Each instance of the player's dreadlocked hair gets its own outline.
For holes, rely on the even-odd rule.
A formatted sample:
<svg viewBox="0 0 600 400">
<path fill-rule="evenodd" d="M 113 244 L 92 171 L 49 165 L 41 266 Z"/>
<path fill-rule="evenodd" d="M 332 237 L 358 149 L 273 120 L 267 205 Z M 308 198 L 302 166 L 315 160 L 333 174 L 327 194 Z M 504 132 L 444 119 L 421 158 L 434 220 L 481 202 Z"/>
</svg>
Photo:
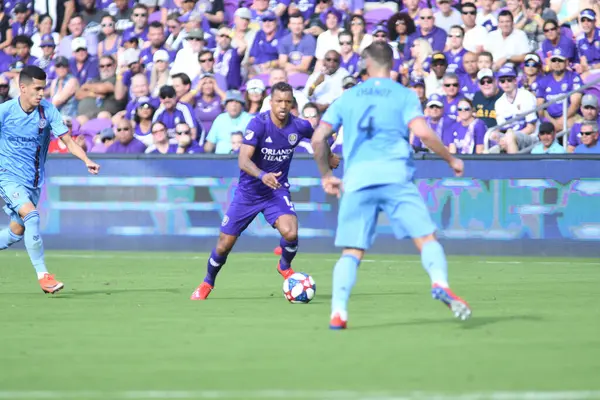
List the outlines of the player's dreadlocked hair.
<svg viewBox="0 0 600 400">
<path fill-rule="evenodd" d="M 368 58 L 374 61 L 375 63 L 383 68 L 390 69 L 391 71 L 393 64 L 393 51 L 391 47 L 388 43 L 384 42 L 374 42 L 365 48 L 362 54 L 362 58 Z"/>
<path fill-rule="evenodd" d="M 272 92 L 274 95 L 275 91 L 285 92 L 289 92 L 293 94 L 293 88 L 288 83 L 284 82 L 279 82 L 272 86 Z"/>
</svg>

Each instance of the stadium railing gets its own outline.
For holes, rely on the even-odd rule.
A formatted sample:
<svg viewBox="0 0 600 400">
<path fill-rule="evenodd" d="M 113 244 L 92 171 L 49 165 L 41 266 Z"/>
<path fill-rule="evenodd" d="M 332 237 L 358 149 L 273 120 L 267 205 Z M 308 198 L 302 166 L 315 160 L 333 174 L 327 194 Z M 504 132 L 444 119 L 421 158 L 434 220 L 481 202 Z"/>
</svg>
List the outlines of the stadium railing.
<svg viewBox="0 0 600 400">
<path fill-rule="evenodd" d="M 488 152 L 490 148 L 489 145 L 491 135 L 496 131 L 503 128 L 509 127 L 520 121 L 524 120 L 528 115 L 535 112 L 537 114 L 541 111 L 546 109 L 552 105 L 562 102 L 563 111 L 563 115 L 567 115 L 568 105 L 568 101 L 571 95 L 575 93 L 582 93 L 591 88 L 600 84 L 600 77 L 587 83 L 576 90 L 574 90 L 562 95 L 551 101 L 543 104 L 531 110 L 528 110 L 519 114 L 502 124 L 500 124 L 488 129 L 484 137 L 484 152 Z M 568 121 L 566 118 L 563 123 L 563 130 L 557 134 L 557 139 L 567 136 L 569 132 Z M 533 145 L 519 151 L 519 154 L 527 154 L 535 146 Z M 567 140 L 563 139 L 563 146 L 567 149 Z"/>
</svg>

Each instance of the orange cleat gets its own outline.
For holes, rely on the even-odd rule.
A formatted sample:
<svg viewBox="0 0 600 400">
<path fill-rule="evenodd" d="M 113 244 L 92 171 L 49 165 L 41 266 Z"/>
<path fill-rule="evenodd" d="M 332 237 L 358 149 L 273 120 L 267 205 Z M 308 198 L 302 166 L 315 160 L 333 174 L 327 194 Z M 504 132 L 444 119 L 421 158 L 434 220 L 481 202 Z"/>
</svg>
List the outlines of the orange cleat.
<svg viewBox="0 0 600 400">
<path fill-rule="evenodd" d="M 214 288 L 213 286 L 205 282 L 202 282 L 200 286 L 194 291 L 190 298 L 192 300 L 206 300 L 209 295 Z"/>
<path fill-rule="evenodd" d="M 45 273 L 43 277 L 39 281 L 40 286 L 44 293 L 54 294 L 58 292 L 64 288 L 64 284 L 54 279 L 54 275 L 48 274 L 50 273 Z"/>
<path fill-rule="evenodd" d="M 278 256 L 281 256 L 282 252 L 282 248 L 279 246 L 274 249 L 273 253 Z"/>
<path fill-rule="evenodd" d="M 285 270 L 282 270 L 280 266 L 280 263 L 278 263 L 277 270 L 280 275 L 285 279 L 289 278 L 290 276 L 294 274 L 294 272 L 292 268 L 291 267 Z"/>
<path fill-rule="evenodd" d="M 443 287 L 437 284 L 434 284 L 431 291 L 433 299 L 439 300 L 447 306 L 453 313 L 455 317 L 463 321 L 468 319 L 471 317 L 472 311 L 468 303 L 464 300 L 455 294 L 448 288 Z"/>
<path fill-rule="evenodd" d="M 330 323 L 330 326 L 329 326 L 331 330 L 342 330 L 347 328 L 347 315 L 345 320 L 344 318 L 343 320 L 341 313 L 337 312 L 338 313 L 333 313 Z"/>
</svg>

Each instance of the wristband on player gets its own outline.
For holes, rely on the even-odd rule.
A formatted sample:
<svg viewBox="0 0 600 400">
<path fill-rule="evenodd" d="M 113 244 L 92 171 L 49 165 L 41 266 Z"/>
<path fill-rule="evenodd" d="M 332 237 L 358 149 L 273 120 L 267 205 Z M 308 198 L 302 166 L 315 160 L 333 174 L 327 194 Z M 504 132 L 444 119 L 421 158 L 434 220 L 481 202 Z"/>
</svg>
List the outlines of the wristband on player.
<svg viewBox="0 0 600 400">
<path fill-rule="evenodd" d="M 262 170 L 258 176 L 258 179 L 262 181 L 263 177 L 267 174 L 263 171 Z"/>
</svg>

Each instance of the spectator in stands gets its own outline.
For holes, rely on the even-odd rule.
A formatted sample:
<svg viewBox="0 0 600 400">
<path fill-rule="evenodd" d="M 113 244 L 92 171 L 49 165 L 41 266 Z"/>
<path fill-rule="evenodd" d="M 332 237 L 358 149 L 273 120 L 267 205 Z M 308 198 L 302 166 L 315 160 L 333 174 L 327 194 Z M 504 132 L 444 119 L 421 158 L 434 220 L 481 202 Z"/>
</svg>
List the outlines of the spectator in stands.
<svg viewBox="0 0 600 400">
<path fill-rule="evenodd" d="M 499 29 L 490 33 L 486 44 L 485 49 L 493 54 L 494 64 L 493 69 L 496 71 L 507 63 L 511 63 L 513 66 L 522 63 L 526 54 L 530 52 L 529 42 L 526 35 L 522 30 L 514 28 L 512 13 L 508 10 L 504 10 L 500 12 L 498 19 L 499 25 Z"/>
<path fill-rule="evenodd" d="M 525 11 L 526 21 L 522 29 L 529 38 L 532 50 L 540 48 L 540 44 L 545 38 L 543 32 L 543 27 L 546 20 L 556 20 L 556 13 L 550 9 L 544 10 L 543 0 L 529 0 L 525 3 L 526 7 Z"/>
<path fill-rule="evenodd" d="M 219 29 L 217 36 L 217 47 L 215 52 L 216 62 L 214 69 L 215 75 L 223 77 L 227 84 L 227 89 L 236 89 L 240 87 L 242 82 L 241 69 L 241 64 L 242 58 L 236 49 L 231 46 L 231 40 L 232 32 L 228 27 L 224 26 Z"/>
<path fill-rule="evenodd" d="M 133 95 L 132 91 L 133 85 L 132 78 L 136 75 L 142 75 L 146 77 L 146 84 L 148 84 L 151 75 L 151 71 L 147 71 L 144 66 L 140 63 L 139 59 L 140 51 L 134 48 L 128 48 L 123 52 L 119 58 L 119 65 L 117 71 L 117 81 L 115 89 L 115 98 L 118 100 L 125 101 L 130 100 Z M 149 95 L 146 93 L 142 95 Z"/>
<path fill-rule="evenodd" d="M 304 107 L 300 116 L 301 118 L 310 122 L 312 127 L 316 129 L 320 121 L 321 114 L 319 112 L 317 105 L 309 102 Z M 300 153 L 309 154 L 313 154 L 314 152 L 309 139 L 304 138 L 300 141 L 295 149 L 295 152 Z"/>
<path fill-rule="evenodd" d="M 343 90 L 342 85 L 342 80 L 349 74 L 346 70 L 340 67 L 340 54 L 333 50 L 331 50 L 326 53 L 324 60 L 324 71 L 316 71 L 309 77 L 304 90 L 304 94 L 312 101 L 317 104 L 320 112 L 324 112 L 334 100 L 341 96 Z"/>
<path fill-rule="evenodd" d="M 402 58 L 395 47 L 391 45 L 393 52 L 393 64 L 392 69 L 390 73 L 390 78 L 396 82 L 400 73 L 402 68 Z M 384 42 L 389 44 L 389 37 L 387 28 L 384 24 L 379 24 L 372 30 L 373 42 Z"/>
<path fill-rule="evenodd" d="M 489 32 L 495 31 L 498 26 L 498 19 L 496 15 L 494 7 L 496 4 L 496 0 L 480 0 L 481 9 L 480 9 L 476 18 L 476 24 L 482 26 Z"/>
<path fill-rule="evenodd" d="M 599 107 L 598 98 L 591 94 L 586 94 L 582 99 L 582 105 L 580 111 L 583 117 L 583 121 L 594 121 L 600 123 L 599 112 Z M 577 146 L 581 144 L 581 136 L 580 131 L 583 123 L 577 123 L 572 126 L 568 139 L 568 152 L 571 153 L 574 151 Z"/>
<path fill-rule="evenodd" d="M 140 62 L 145 65 L 148 70 L 152 70 L 155 56 L 159 51 L 161 55 L 158 59 L 167 63 L 167 66 L 174 61 L 175 55 L 166 50 L 165 45 L 164 27 L 159 21 L 154 21 L 148 25 L 148 38 L 149 46 L 140 51 Z"/>
<path fill-rule="evenodd" d="M 278 48 L 279 56 L 279 66 L 284 69 L 288 74 L 299 73 L 308 73 L 309 69 L 314 58 L 317 42 L 313 36 L 304 33 L 304 18 L 300 12 L 290 15 L 288 25 L 291 33 L 282 38 L 279 42 Z"/>
<path fill-rule="evenodd" d="M 41 68 L 46 72 L 47 76 L 47 80 L 50 81 L 56 77 L 54 61 L 54 56 L 56 45 L 52 35 L 44 35 L 41 40 L 39 44 L 41 51 L 41 55 L 34 64 L 35 65 Z"/>
<path fill-rule="evenodd" d="M 427 124 L 436 134 L 440 140 L 444 141 L 444 132 L 446 132 L 454 125 L 454 120 L 444 115 L 444 105 L 442 95 L 434 94 L 428 98 L 425 110 Z M 416 151 L 423 151 L 428 152 L 429 150 L 424 145 L 418 137 L 411 132 L 410 137 L 410 143 Z"/>
<path fill-rule="evenodd" d="M 146 6 L 142 4 L 138 3 L 133 7 L 131 18 L 134 25 L 128 28 L 123 32 L 123 36 L 133 35 L 138 38 L 144 42 L 148 41 L 148 10 Z"/>
<path fill-rule="evenodd" d="M 29 10 L 25 2 L 20 2 L 16 4 L 13 10 L 14 16 L 14 21 L 11 26 L 11 29 L 13 38 L 23 35 L 29 37 L 31 37 L 37 30 L 34 20 L 30 19 L 30 15 Z"/>
<path fill-rule="evenodd" d="M 248 81 L 246 85 L 245 100 L 245 109 L 251 116 L 255 116 L 259 113 L 262 106 L 263 102 L 266 97 L 266 89 L 264 84 L 261 80 L 257 79 L 253 79 Z"/>
<path fill-rule="evenodd" d="M 220 90 L 212 74 L 204 74 L 198 83 L 197 88 L 186 94 L 183 99 L 189 99 L 188 103 L 195 104 L 194 112 L 194 116 L 204 132 L 209 132 L 214 121 L 218 115 L 222 113 L 223 109 L 222 105 L 222 101 L 225 97 L 225 93 Z"/>
<path fill-rule="evenodd" d="M 518 115 L 528 111 L 533 111 L 522 120 L 510 126 L 500 128 L 499 131 L 507 133 L 502 137 L 495 133 L 491 138 L 499 143 L 500 147 L 508 153 L 515 153 L 536 143 L 539 138 L 535 135 L 535 131 L 537 120 L 537 116 L 535 112 L 536 104 L 536 98 L 532 93 L 522 88 L 518 88 L 517 78 L 514 69 L 510 67 L 502 67 L 497 75 L 500 86 L 504 93 L 495 103 L 496 119 L 499 125 L 509 121 Z"/>
<path fill-rule="evenodd" d="M 12 99 L 9 94 L 9 83 L 7 79 L 2 75 L 0 75 L 0 104 L 1 104 L 8 101 Z"/>
<path fill-rule="evenodd" d="M 167 129 L 165 125 L 161 122 L 156 122 L 152 124 L 151 130 L 152 134 L 153 144 L 147 147 L 145 151 L 146 154 L 164 154 L 175 153 L 177 149 L 177 144 L 171 144 L 167 133 Z"/>
<path fill-rule="evenodd" d="M 198 62 L 200 54 L 204 49 L 206 42 L 204 38 L 204 31 L 197 29 L 187 33 L 184 45 L 182 49 L 178 51 L 170 72 L 171 74 L 184 73 L 193 81 L 199 74 Z"/>
<path fill-rule="evenodd" d="M 251 13 L 248 8 L 240 8 L 235 11 L 234 18 L 234 22 L 232 36 L 232 46 L 238 50 L 238 53 L 242 59 L 242 72 L 244 77 L 247 77 L 248 61 L 249 59 L 251 46 L 254 41 L 257 31 L 257 30 L 250 28 Z"/>
<path fill-rule="evenodd" d="M 523 70 L 523 74 L 519 82 L 519 86 L 527 90 L 536 95 L 539 85 L 539 81 L 544 77 L 542 72 L 543 68 L 540 58 L 536 53 L 530 53 L 526 55 Z"/>
<path fill-rule="evenodd" d="M 253 117 L 243 110 L 244 104 L 244 99 L 240 91 L 236 90 L 229 90 L 226 95 L 224 102 L 226 112 L 219 115 L 215 120 L 207 137 L 204 145 L 204 149 L 206 153 L 227 154 L 231 153 L 231 133 L 239 131 L 245 131 L 247 125 Z"/>
<path fill-rule="evenodd" d="M 115 27 L 119 35 L 120 35 L 127 29 L 133 26 L 133 23 L 131 19 L 131 16 L 133 12 L 133 9 L 129 7 L 129 0 L 114 0 L 114 8 L 114 9 L 108 13 L 113 16 L 115 20 Z"/>
<path fill-rule="evenodd" d="M 171 82 L 176 92 L 177 100 L 182 101 L 183 96 L 189 93 L 191 89 L 191 81 L 187 75 L 183 73 L 179 73 L 171 76 Z M 185 102 L 191 105 L 191 102 Z"/>
<path fill-rule="evenodd" d="M 562 54 L 572 63 L 578 63 L 578 58 L 577 49 L 573 40 L 573 39 L 562 34 L 558 22 L 554 20 L 549 20 L 544 22 L 543 27 L 543 31 L 546 39 L 542 43 L 542 55 L 544 63 L 548 64 L 555 50 L 560 49 Z"/>
<path fill-rule="evenodd" d="M 145 152 L 146 146 L 140 141 L 134 137 L 133 130 L 130 121 L 125 119 L 121 119 L 116 126 L 116 140 L 111 146 L 107 148 L 106 154 L 141 154 Z"/>
<path fill-rule="evenodd" d="M 29 37 L 24 35 L 20 35 L 15 37 L 14 37 L 12 45 L 15 50 L 15 57 L 13 58 L 13 62 L 17 61 L 21 61 L 25 65 L 35 65 L 37 58 L 31 55 L 31 48 L 33 43 Z"/>
<path fill-rule="evenodd" d="M 224 2 L 221 0 L 214 1 L 206 0 L 199 0 L 196 5 L 195 8 L 196 11 L 202 13 L 209 23 L 211 28 L 217 28 L 225 22 L 224 7 Z"/>
<path fill-rule="evenodd" d="M 170 138 L 174 138 L 176 125 L 180 122 L 185 122 L 191 127 L 193 139 L 198 137 L 198 133 L 196 129 L 191 108 L 188 104 L 178 101 L 175 90 L 172 86 L 166 85 L 160 88 L 159 94 L 161 106 L 156 111 L 153 117 L 153 122 L 161 121 L 165 125 L 168 134 Z"/>
<path fill-rule="evenodd" d="M 116 79 L 115 73 L 116 69 L 116 63 L 112 56 L 103 56 L 100 61 L 100 76 L 98 80 L 91 81 L 81 84 L 75 95 L 78 102 L 78 120 L 82 125 L 89 120 L 95 118 L 110 118 L 122 109 L 123 103 L 115 98 L 114 94 Z"/>
<path fill-rule="evenodd" d="M 577 46 L 580 62 L 580 66 L 576 71 L 585 77 L 593 70 L 600 69 L 600 49 L 597 44 L 600 42 L 600 28 L 596 27 L 596 12 L 591 9 L 584 9 L 580 14 L 580 19 L 582 34 L 577 37 Z"/>
<path fill-rule="evenodd" d="M 56 73 L 56 77 L 51 80 L 49 96 L 52 104 L 56 106 L 62 116 L 75 118 L 77 115 L 77 102 L 75 95 L 79 88 L 79 84 L 76 78 L 69 72 L 69 61 L 63 56 L 57 57 L 54 63 Z"/>
<path fill-rule="evenodd" d="M 85 47 L 88 53 L 92 55 L 96 55 L 97 49 L 97 35 L 88 33 L 84 33 L 84 22 L 82 16 L 78 14 L 71 15 L 68 25 L 68 28 L 71 34 L 62 38 L 59 43 L 58 52 L 57 50 L 58 55 L 66 57 L 70 59 L 74 57 L 73 50 L 74 46 L 72 42 L 76 39 L 79 39 L 78 46 L 83 42 L 85 43 Z"/>
<path fill-rule="evenodd" d="M 477 58 L 477 62 L 478 70 L 480 71 L 484 69 L 493 69 L 494 61 L 493 56 L 490 52 L 484 51 L 480 53 L 479 53 Z"/>
<path fill-rule="evenodd" d="M 539 105 L 552 101 L 567 93 L 580 88 L 582 84 L 581 78 L 575 72 L 567 70 L 567 60 L 560 49 L 556 48 L 550 60 L 552 72 L 540 80 L 536 96 Z M 564 130 L 564 124 L 563 107 L 562 102 L 552 105 L 542 112 L 542 116 L 554 124 L 556 130 L 560 132 Z M 573 119 L 576 115 L 581 103 L 582 94 L 577 92 L 570 95 L 568 102 L 568 107 L 566 119 L 568 127 L 574 123 Z"/>
<path fill-rule="evenodd" d="M 556 140 L 556 134 L 555 129 L 553 124 L 549 122 L 543 122 L 539 128 L 538 134 L 539 142 L 531 150 L 531 154 L 565 154 L 565 149 Z"/>
<path fill-rule="evenodd" d="M 307 33 L 312 35 L 316 38 L 327 29 L 321 17 L 328 10 L 333 7 L 333 0 L 320 0 L 316 2 L 314 12 L 310 15 L 306 32 Z"/>
<path fill-rule="evenodd" d="M 150 91 L 152 96 L 155 97 L 159 96 L 160 89 L 168 84 L 170 80 L 169 67 L 169 56 L 166 51 L 161 49 L 154 53 L 151 71 L 150 84 Z"/>
<path fill-rule="evenodd" d="M 416 27 L 414 22 L 408 14 L 404 12 L 394 14 L 388 21 L 387 26 L 391 44 L 395 46 L 399 54 L 404 54 L 406 44 L 409 36 L 413 34 L 416 30 Z"/>
<path fill-rule="evenodd" d="M 278 29 L 277 24 L 277 18 L 273 12 L 267 10 L 262 17 L 262 28 L 256 35 L 250 51 L 249 65 L 253 66 L 249 69 L 249 78 L 259 74 L 269 73 L 271 69 L 278 66 L 278 60 L 279 56 L 277 46 L 283 35 L 283 31 Z"/>
<path fill-rule="evenodd" d="M 358 74 L 358 63 L 360 59 L 360 55 L 353 51 L 352 35 L 348 32 L 343 31 L 339 33 L 338 37 L 341 50 L 340 55 L 340 67 L 346 69 L 350 75 Z"/>
<path fill-rule="evenodd" d="M 104 39 L 98 43 L 97 55 L 100 57 L 104 55 L 115 55 L 118 53 L 120 42 L 120 37 L 117 33 L 115 26 L 115 20 L 113 16 L 109 15 L 103 15 L 101 22 L 101 31 Z"/>
<path fill-rule="evenodd" d="M 456 121 L 448 131 L 447 129 L 443 142 L 447 145 L 450 152 L 454 154 L 482 154 L 484 149 L 484 139 L 487 129 L 484 122 L 474 117 L 474 111 L 472 103 L 470 100 L 463 98 L 458 102 L 458 116 Z"/>
<path fill-rule="evenodd" d="M 424 39 L 416 39 L 411 46 L 410 52 L 411 56 L 409 60 L 404 64 L 402 69 L 403 81 L 406 84 L 409 80 L 424 79 L 430 73 L 433 51 L 428 41 Z"/>
<path fill-rule="evenodd" d="M 460 26 L 456 25 L 451 28 L 448 36 L 449 42 L 449 50 L 445 54 L 448 61 L 448 67 L 447 72 L 461 75 L 465 73 L 463 65 L 463 60 L 464 56 L 468 51 L 463 47 L 464 35 L 464 29 Z"/>
<path fill-rule="evenodd" d="M 444 94 L 442 82 L 448 66 L 448 63 L 445 55 L 441 52 L 437 52 L 432 55 L 432 64 L 431 68 L 432 70 L 425 78 L 426 95 L 429 97 L 433 94 Z"/>
<path fill-rule="evenodd" d="M 340 49 L 338 35 L 341 30 L 340 25 L 342 21 L 342 15 L 336 8 L 332 7 L 322 13 L 321 20 L 327 29 L 319 35 L 316 44 L 315 56 L 317 60 L 315 67 L 316 70 L 320 70 L 323 65 L 323 61 L 327 51 L 334 50 L 339 53 Z"/>
<path fill-rule="evenodd" d="M 178 20 L 181 15 L 177 12 L 173 12 L 168 15 L 166 25 L 168 35 L 164 45 L 165 49 L 171 52 L 176 53 L 183 48 L 185 37 L 186 39 L 187 33 L 182 30 L 182 24 Z"/>
<path fill-rule="evenodd" d="M 345 30 L 352 34 L 353 38 L 353 43 L 354 51 L 360 54 L 367 46 L 371 44 L 373 39 L 371 35 L 366 32 L 366 24 L 363 16 L 359 14 L 353 14 L 349 19 L 349 23 Z"/>
<path fill-rule="evenodd" d="M 12 42 L 12 29 L 10 29 L 10 12 L 7 12 L 4 8 L 4 2 L 0 2 L 0 56 L 4 55 L 4 50 L 10 47 Z M 3 63 L 0 59 L 0 65 Z"/>
<path fill-rule="evenodd" d="M 477 65 L 477 54 L 469 52 L 464 55 L 463 60 L 463 68 L 466 73 L 459 75 L 460 91 L 461 95 L 471 100 L 473 99 L 474 95 L 479 89 L 479 83 L 477 77 L 478 70 Z"/>
<path fill-rule="evenodd" d="M 464 36 L 463 47 L 469 51 L 474 53 L 478 53 L 482 52 L 486 44 L 488 32 L 482 25 L 477 24 L 477 10 L 476 5 L 472 2 L 464 2 L 461 7 L 461 13 L 463 25 L 463 28 L 465 32 Z"/>
<path fill-rule="evenodd" d="M 457 107 L 459 102 L 462 98 L 460 94 L 460 90 L 459 79 L 457 75 L 453 73 L 446 73 L 443 78 L 443 89 L 444 94 L 443 98 L 444 106 L 444 113 L 449 117 L 454 120 L 456 120 L 458 113 Z"/>
<path fill-rule="evenodd" d="M 85 27 L 84 30 L 87 34 L 93 35 L 97 37 L 101 30 L 100 24 L 104 13 L 96 8 L 96 0 L 79 0 L 79 4 L 81 5 L 81 15 L 83 19 Z M 97 42 L 93 44 L 97 47 Z"/>
<path fill-rule="evenodd" d="M 84 84 L 99 78 L 99 68 L 98 61 L 88 53 L 88 42 L 82 37 L 77 37 L 71 42 L 73 57 L 70 62 L 70 69 L 81 85 L 85 85 Z"/>
<path fill-rule="evenodd" d="M 277 83 L 282 82 L 288 82 L 288 77 L 286 71 L 280 68 L 276 68 L 271 71 L 269 78 L 269 86 L 272 87 Z M 303 109 L 304 107 L 309 101 L 306 95 L 301 91 L 297 89 L 293 89 L 293 95 L 299 109 Z M 271 97 L 269 94 L 264 100 L 260 112 L 268 111 L 271 109 L 270 102 Z"/>
<path fill-rule="evenodd" d="M 96 136 L 95 142 L 93 146 L 90 151 L 92 153 L 106 153 L 108 148 L 112 146 L 115 141 L 115 136 L 113 128 L 105 128 Z"/>
<path fill-rule="evenodd" d="M 228 84 L 226 77 L 220 74 L 215 74 L 215 60 L 214 53 L 209 50 L 202 50 L 198 56 L 199 70 L 199 74 L 192 81 L 192 86 L 197 88 L 198 83 L 202 76 L 209 74 L 213 76 L 218 86 L 217 93 L 221 92 L 224 93 L 227 89 Z"/>
<path fill-rule="evenodd" d="M 134 112 L 134 137 L 144 143 L 144 145 L 149 146 L 154 142 L 151 133 L 153 116 L 156 110 L 155 104 L 151 100 L 149 97 L 144 96 L 139 98 L 137 101 L 137 106 Z"/>
<path fill-rule="evenodd" d="M 204 149 L 198 145 L 198 142 L 193 139 L 191 135 L 191 128 L 184 122 L 177 124 L 176 129 L 176 135 L 177 147 L 176 154 L 196 154 L 203 153 Z"/>
<path fill-rule="evenodd" d="M 38 17 L 38 31 L 30 37 L 33 44 L 31 50 L 31 54 L 37 58 L 43 57 L 43 51 L 40 45 L 44 36 L 47 42 L 50 40 L 45 35 L 49 35 L 55 45 L 60 41 L 60 35 L 56 32 L 52 32 L 53 19 L 47 14 L 43 14 Z"/>
<path fill-rule="evenodd" d="M 409 51 L 412 44 L 417 38 L 423 38 L 429 41 L 434 51 L 442 52 L 445 48 L 447 36 L 446 32 L 442 29 L 435 26 L 435 18 L 433 12 L 430 8 L 424 8 L 420 10 L 419 17 L 419 21 L 420 23 L 416 30 L 416 32 L 409 36 L 405 47 L 404 58 L 407 59 L 411 57 Z"/>
<path fill-rule="evenodd" d="M 438 10 L 434 13 L 435 21 L 436 26 L 442 29 L 447 33 L 450 33 L 451 27 L 456 26 L 462 25 L 462 20 L 460 12 L 451 6 L 450 0 L 437 0 Z"/>
<path fill-rule="evenodd" d="M 140 99 L 144 98 L 149 97 L 151 102 L 155 109 L 157 108 L 160 103 L 159 99 L 156 97 L 151 97 L 150 95 L 149 84 L 146 75 L 142 74 L 136 74 L 131 80 L 131 100 L 127 104 L 124 115 L 124 117 L 130 120 L 134 120 L 135 112 L 139 104 Z M 118 87 L 118 80 L 117 85 Z"/>
<path fill-rule="evenodd" d="M 580 130 L 581 140 L 582 144 L 577 146 L 574 151 L 575 154 L 600 154 L 600 145 L 598 145 L 598 137 L 599 135 L 597 122 L 589 121 L 584 121 Z"/>
<path fill-rule="evenodd" d="M 483 120 L 487 127 L 491 128 L 497 125 L 495 106 L 496 101 L 504 94 L 499 89 L 494 78 L 493 70 L 489 69 L 483 69 L 478 72 L 479 88 L 481 89 L 475 93 L 473 100 L 473 105 L 476 111 L 476 118 Z"/>
<path fill-rule="evenodd" d="M 527 20 L 527 18 L 524 12 L 523 4 L 522 0 L 506 0 L 506 9 L 510 12 L 513 17 L 514 24 L 514 28 L 517 29 L 522 30 Z"/>
<path fill-rule="evenodd" d="M 420 79 L 411 80 L 409 83 L 409 88 L 413 90 L 417 95 L 421 104 L 423 112 L 424 111 L 425 111 L 427 100 L 426 96 L 425 95 L 425 85 L 424 81 L 421 77 Z"/>
<path fill-rule="evenodd" d="M 231 145 L 232 151 L 231 149 L 231 154 L 238 154 L 243 143 L 243 133 L 239 131 L 231 133 Z"/>
</svg>

